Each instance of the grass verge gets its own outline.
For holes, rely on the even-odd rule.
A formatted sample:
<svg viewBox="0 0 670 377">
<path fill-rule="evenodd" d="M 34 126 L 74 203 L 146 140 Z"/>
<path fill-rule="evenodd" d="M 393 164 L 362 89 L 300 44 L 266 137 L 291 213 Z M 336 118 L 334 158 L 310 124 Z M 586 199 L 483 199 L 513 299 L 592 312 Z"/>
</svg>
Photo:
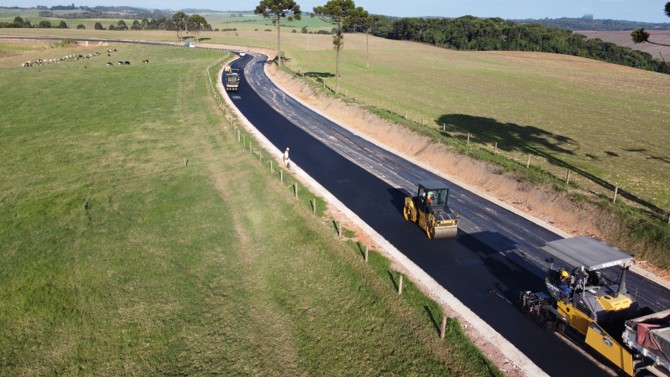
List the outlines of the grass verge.
<svg viewBox="0 0 670 377">
<path fill-rule="evenodd" d="M 502 375 L 465 339 L 457 323 L 450 322 L 447 341 L 440 341 L 428 316 L 440 318 L 440 310 L 410 285 L 399 298 L 389 281 L 389 263 L 373 253 L 369 269 L 350 245 L 335 238 L 329 220 L 314 216 L 307 200 L 296 200 L 291 191 L 291 180 L 281 183 L 258 158 L 241 146 L 211 91 L 209 67 L 222 58 L 221 52 L 150 46 L 89 46 L 87 50 L 117 47 L 114 59 L 134 62 L 129 66 L 105 66 L 103 57 L 24 69 L 0 61 L 0 103 L 5 110 L 0 115 L 0 155 L 5 162 L 0 169 L 0 237 L 3 241 L 0 257 L 0 375 L 327 375 Z M 80 47 L 64 46 L 49 50 L 56 57 L 78 52 Z M 135 64 L 147 58 L 151 64 Z M 32 53 L 23 51 L 21 60 Z"/>
</svg>

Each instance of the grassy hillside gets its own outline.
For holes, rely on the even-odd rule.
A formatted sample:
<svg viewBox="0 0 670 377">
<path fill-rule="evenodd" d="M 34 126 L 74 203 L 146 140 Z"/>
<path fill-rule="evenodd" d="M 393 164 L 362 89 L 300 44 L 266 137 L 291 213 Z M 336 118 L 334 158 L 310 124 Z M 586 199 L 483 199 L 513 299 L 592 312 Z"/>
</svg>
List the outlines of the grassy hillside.
<svg viewBox="0 0 670 377">
<path fill-rule="evenodd" d="M 450 320 L 446 342 L 438 339 L 434 323 L 442 311 L 410 285 L 400 297 L 389 280 L 392 268 L 374 252 L 368 265 L 362 262 L 358 249 L 335 238 L 327 218 L 316 222 L 307 202 L 293 198 L 290 179 L 283 183 L 236 141 L 233 128 L 214 100 L 209 81 L 227 54 L 215 50 L 122 45 L 57 46 L 41 43 L 2 41 L 0 60 L 0 157 L 0 240 L 0 375 L 249 375 L 254 376 L 311 375 L 501 375 L 464 337 L 457 323 Z M 101 57 L 21 69 L 20 61 L 95 51 L 102 52 Z M 108 59 L 132 61 L 130 66 L 105 66 Z M 110 58 L 103 52 L 117 48 Z"/>
<path fill-rule="evenodd" d="M 94 30 L 95 22 L 100 22 L 106 30 L 111 25 L 116 26 L 119 20 L 123 20 L 129 28 L 136 19 L 126 18 L 86 18 L 82 19 L 76 18 L 67 19 L 58 17 L 39 17 L 39 9 L 22 9 L 0 8 L 0 22 L 12 22 L 15 17 L 19 16 L 35 25 L 39 24 L 42 21 L 49 21 L 53 27 L 57 27 L 61 20 L 65 21 L 69 29 L 76 29 L 78 25 L 83 25 L 89 30 Z M 201 12 L 200 15 L 204 17 L 211 26 L 213 30 L 217 29 L 222 30 L 228 29 L 249 30 L 258 30 L 262 31 L 268 29 L 275 30 L 271 20 L 265 18 L 261 15 L 255 15 L 251 13 L 219 12 Z M 318 18 L 313 18 L 308 15 L 303 15 L 302 19 L 290 21 L 282 20 L 282 27 L 285 27 L 287 32 L 300 32 L 304 26 L 314 33 L 320 30 L 332 30 L 332 25 L 326 23 Z M 72 13 L 72 11 L 63 10 L 52 12 L 57 15 L 62 14 Z"/>
</svg>

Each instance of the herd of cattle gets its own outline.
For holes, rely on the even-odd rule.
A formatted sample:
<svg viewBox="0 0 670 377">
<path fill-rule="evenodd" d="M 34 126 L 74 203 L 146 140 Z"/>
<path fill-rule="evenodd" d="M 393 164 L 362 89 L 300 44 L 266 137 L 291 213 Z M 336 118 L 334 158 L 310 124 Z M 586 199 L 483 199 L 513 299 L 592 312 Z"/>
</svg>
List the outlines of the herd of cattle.
<svg viewBox="0 0 670 377">
<path fill-rule="evenodd" d="M 85 59 L 90 59 L 101 55 L 101 52 L 92 52 L 94 53 L 80 54 L 70 54 L 59 58 L 39 59 L 32 61 L 27 61 L 21 64 L 21 67 L 26 67 L 41 66 L 49 64 L 58 63 L 66 61 L 75 61 Z M 125 61 L 119 60 L 117 64 L 120 65 L 131 65 L 130 61 Z M 112 53 L 117 52 L 116 48 L 112 49 L 107 49 L 107 56 L 110 57 Z M 108 66 L 112 66 L 114 65 L 110 60 L 105 64 Z M 144 59 L 141 63 L 149 63 L 149 59 Z"/>
</svg>

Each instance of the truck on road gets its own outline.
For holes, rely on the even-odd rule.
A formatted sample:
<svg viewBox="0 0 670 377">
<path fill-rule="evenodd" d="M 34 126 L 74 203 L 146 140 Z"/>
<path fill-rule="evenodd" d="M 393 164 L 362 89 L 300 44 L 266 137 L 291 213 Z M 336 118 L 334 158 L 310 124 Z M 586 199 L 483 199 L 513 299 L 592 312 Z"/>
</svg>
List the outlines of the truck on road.
<svg viewBox="0 0 670 377">
<path fill-rule="evenodd" d="M 224 67 L 222 80 L 226 91 L 238 91 L 239 89 L 240 81 L 239 70 L 230 68 L 232 67 L 227 65 Z"/>
</svg>

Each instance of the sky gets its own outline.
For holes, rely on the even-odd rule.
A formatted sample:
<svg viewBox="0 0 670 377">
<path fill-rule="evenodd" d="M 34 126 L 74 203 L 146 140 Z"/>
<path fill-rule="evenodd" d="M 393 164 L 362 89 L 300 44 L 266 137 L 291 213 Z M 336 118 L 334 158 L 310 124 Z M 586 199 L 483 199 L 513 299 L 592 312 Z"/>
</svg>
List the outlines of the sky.
<svg viewBox="0 0 670 377">
<path fill-rule="evenodd" d="M 664 14 L 665 3 L 669 0 L 412 0 L 408 1 L 392 0 L 354 0 L 355 4 L 374 14 L 402 17 L 414 17 L 433 16 L 453 18 L 468 15 L 479 17 L 500 17 L 505 19 L 552 18 L 568 17 L 577 18 L 589 14 L 598 19 L 611 19 L 658 23 L 670 23 L 670 18 Z M 254 10 L 261 0 L 78 0 L 0 0 L 0 6 L 33 7 L 39 5 L 50 6 L 75 4 L 75 6 L 119 6 L 123 5 L 143 8 L 179 10 L 185 8 L 208 9 L 225 11 L 232 10 Z M 328 0 L 296 0 L 303 12 L 311 12 L 314 6 L 324 5 Z"/>
</svg>

